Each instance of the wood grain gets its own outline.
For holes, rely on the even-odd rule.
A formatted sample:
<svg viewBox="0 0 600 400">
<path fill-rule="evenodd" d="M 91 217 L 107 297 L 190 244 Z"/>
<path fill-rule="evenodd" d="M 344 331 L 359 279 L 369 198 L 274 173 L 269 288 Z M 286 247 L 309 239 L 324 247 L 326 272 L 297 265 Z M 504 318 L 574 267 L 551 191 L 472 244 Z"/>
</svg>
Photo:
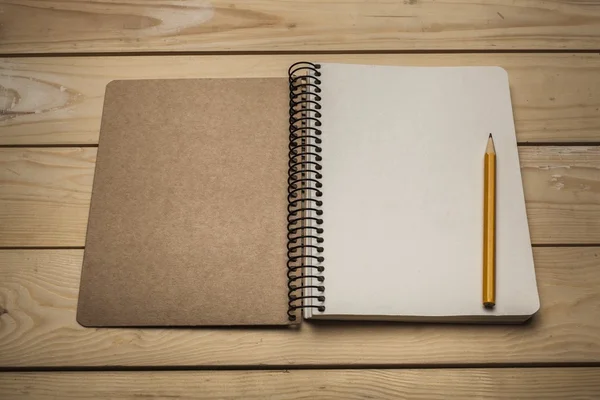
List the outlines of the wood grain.
<svg viewBox="0 0 600 400">
<path fill-rule="evenodd" d="M 82 246 L 85 237 L 95 162 L 97 148 L 67 148 L 65 149 L 0 149 L 0 246 Z"/>
<path fill-rule="evenodd" d="M 330 62 L 398 65 L 498 65 L 504 67 L 509 73 L 517 134 L 520 142 L 600 142 L 600 62 L 600 54 L 532 54 L 360 55 L 307 55 L 280 56 L 235 56 L 101 57 L 21 58 L 0 59 L 0 144 L 97 144 L 105 85 L 110 81 L 116 79 L 285 76 L 288 66 L 299 59 L 305 59 Z M 78 4 L 71 2 L 59 4 Z"/>
<path fill-rule="evenodd" d="M 1 53 L 53 53 L 175 51 L 238 51 L 399 50 L 477 49 L 481 50 L 516 49 L 598 49 L 600 45 L 600 10 L 594 1 L 534 0 L 523 2 L 504 0 L 489 2 L 446 0 L 363 1 L 359 0 L 286 0 L 247 0 L 243 2 L 231 2 L 227 0 L 201 0 L 148 2 L 141 0 L 86 0 L 65 1 L 49 0 L 4 0 L 0 9 L 0 23 L 2 30 Z"/>
<path fill-rule="evenodd" d="M 531 238 L 533 244 L 588 243 L 600 243 L 600 147 L 575 146 L 571 147 L 521 147 L 519 151 Z"/>
<path fill-rule="evenodd" d="M 535 248 L 534 253 L 542 309 L 528 325 L 492 326 L 347 322 L 304 323 L 299 329 L 205 329 L 93 329 L 80 327 L 74 319 L 83 250 L 0 250 L 0 367 L 158 366 L 311 366 L 383 366 L 496 364 L 600 362 L 600 291 L 600 247 L 577 247 L 573 248 Z"/>
<path fill-rule="evenodd" d="M 95 162 L 96 148 L 5 148 L 0 150 L 0 247 L 35 247 L 66 246 L 75 247 L 84 245 L 87 220 Z M 559 244 L 600 243 L 600 147 L 592 146 L 554 147 L 550 146 L 532 147 L 520 147 L 520 153 L 531 235 L 533 244 Z"/>
<path fill-rule="evenodd" d="M 467 398 L 488 399 L 597 399 L 600 395 L 600 368 L 503 368 L 499 369 L 453 369 L 353 370 L 228 371 L 112 372 L 88 373 L 77 372 L 7 373 L 0 375 L 0 396 L 4 399 L 117 399 L 164 398 L 206 399 L 225 398 L 263 399 L 267 398 L 288 399 L 363 399 L 367 398 L 388 399 L 463 399 Z"/>
</svg>

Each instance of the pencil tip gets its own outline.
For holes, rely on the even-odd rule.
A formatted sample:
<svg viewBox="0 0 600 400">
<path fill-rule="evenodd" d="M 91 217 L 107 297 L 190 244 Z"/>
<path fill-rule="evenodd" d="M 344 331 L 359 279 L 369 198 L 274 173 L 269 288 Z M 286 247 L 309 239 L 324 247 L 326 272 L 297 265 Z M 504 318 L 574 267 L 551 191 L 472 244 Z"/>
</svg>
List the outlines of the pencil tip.
<svg viewBox="0 0 600 400">
<path fill-rule="evenodd" d="M 486 150 L 487 153 L 495 153 L 495 147 L 492 135 L 490 134 L 488 138 L 488 140 Z"/>
</svg>

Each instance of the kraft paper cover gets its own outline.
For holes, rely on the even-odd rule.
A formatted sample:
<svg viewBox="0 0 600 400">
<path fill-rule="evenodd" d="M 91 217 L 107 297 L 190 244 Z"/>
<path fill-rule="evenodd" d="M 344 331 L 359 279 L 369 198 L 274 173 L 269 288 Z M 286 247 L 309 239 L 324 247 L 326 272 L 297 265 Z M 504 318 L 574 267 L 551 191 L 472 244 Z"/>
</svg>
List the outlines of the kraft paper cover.
<svg viewBox="0 0 600 400">
<path fill-rule="evenodd" d="M 288 84 L 285 78 L 265 79 L 209 79 L 114 81 L 107 86 L 84 258 L 77 318 L 84 326 L 190 326 L 213 325 L 287 325 L 286 230 L 287 204 Z"/>
</svg>

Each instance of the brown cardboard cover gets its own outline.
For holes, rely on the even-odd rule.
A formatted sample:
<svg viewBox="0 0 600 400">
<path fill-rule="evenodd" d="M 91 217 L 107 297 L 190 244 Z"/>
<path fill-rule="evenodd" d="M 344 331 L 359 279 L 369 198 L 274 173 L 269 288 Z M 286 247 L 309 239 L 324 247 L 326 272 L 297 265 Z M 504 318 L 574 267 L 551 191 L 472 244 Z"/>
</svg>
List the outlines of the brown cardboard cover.
<svg viewBox="0 0 600 400">
<path fill-rule="evenodd" d="M 114 81 L 107 86 L 84 258 L 77 318 L 83 326 L 187 326 L 210 325 L 268 325 L 287 324 L 286 229 L 288 97 L 287 79 L 214 79 Z"/>
</svg>

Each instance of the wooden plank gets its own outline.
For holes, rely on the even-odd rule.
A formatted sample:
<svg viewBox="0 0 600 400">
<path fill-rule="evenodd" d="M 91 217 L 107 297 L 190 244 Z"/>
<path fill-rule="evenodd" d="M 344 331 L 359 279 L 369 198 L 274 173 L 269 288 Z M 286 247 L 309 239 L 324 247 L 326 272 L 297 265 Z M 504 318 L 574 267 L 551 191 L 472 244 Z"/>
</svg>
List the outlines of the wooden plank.
<svg viewBox="0 0 600 400">
<path fill-rule="evenodd" d="M 97 144 L 105 85 L 110 81 L 116 79 L 285 76 L 288 66 L 301 59 L 329 62 L 401 65 L 498 65 L 506 68 L 509 74 L 517 133 L 520 142 L 600 142 L 600 77 L 597 72 L 600 68 L 600 54 L 507 54 L 385 55 L 381 54 L 361 55 L 309 55 L 278 56 L 234 56 L 104 57 L 28 58 L 0 59 L 0 144 Z"/>
<path fill-rule="evenodd" d="M 65 149 L 0 149 L 0 246 L 83 246 L 85 237 L 95 162 L 97 148 L 67 148 Z"/>
<path fill-rule="evenodd" d="M 499 369 L 456 369 L 344 370 L 237 371 L 100 372 L 96 373 L 74 372 L 8 373 L 0 375 L 0 397 L 4 399 L 97 399 L 182 398 L 208 399 L 225 398 L 263 399 L 267 398 L 288 399 L 363 399 L 367 398 L 388 399 L 463 399 L 467 398 L 488 399 L 563 399 L 567 398 L 594 399 L 600 397 L 600 368 L 503 368 Z"/>
<path fill-rule="evenodd" d="M 600 362 L 600 320 L 597 316 L 600 309 L 600 247 L 550 248 L 534 248 L 537 278 L 541 301 L 541 311 L 526 325 L 494 326 L 345 322 L 304 323 L 299 329 L 235 329 L 95 329 L 79 327 L 75 318 L 83 250 L 3 250 L 0 255 L 0 367 L 99 366 L 306 366 L 405 366 L 430 364 L 457 365 L 482 364 L 559 363 Z"/>
<path fill-rule="evenodd" d="M 39 247 L 64 246 L 75 247 L 84 245 L 96 152 L 96 148 L 0 148 L 0 247 Z M 559 244 L 600 243 L 600 147 L 595 146 L 553 147 L 549 146 L 535 147 L 520 147 L 524 185 L 532 240 L 533 244 Z"/>
<path fill-rule="evenodd" d="M 0 12 L 1 38 L 0 53 L 51 53 L 175 51 L 230 51 L 399 50 L 476 49 L 480 50 L 519 49 L 598 49 L 600 45 L 600 11 L 593 1 L 557 1 L 531 0 L 524 2 L 501 0 L 486 2 L 447 0 L 364 1 L 360 0 L 287 0 L 247 0 L 241 3 L 224 0 L 203 0 L 147 2 L 140 0 L 108 1 L 4 0 Z"/>
<path fill-rule="evenodd" d="M 531 238 L 533 244 L 588 243 L 600 243 L 600 147 L 576 146 L 572 147 L 521 147 L 519 151 Z"/>
</svg>

